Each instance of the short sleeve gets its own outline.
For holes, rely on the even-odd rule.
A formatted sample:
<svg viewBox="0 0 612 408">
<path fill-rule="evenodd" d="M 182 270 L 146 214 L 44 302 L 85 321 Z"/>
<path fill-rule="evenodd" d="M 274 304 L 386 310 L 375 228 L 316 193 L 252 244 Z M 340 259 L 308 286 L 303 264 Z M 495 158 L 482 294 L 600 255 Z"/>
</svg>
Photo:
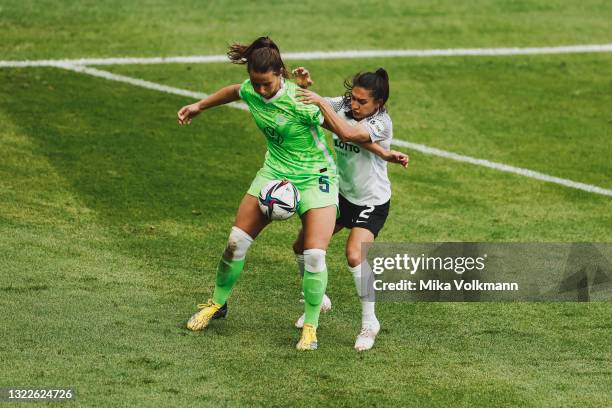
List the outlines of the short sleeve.
<svg viewBox="0 0 612 408">
<path fill-rule="evenodd" d="M 245 100 L 245 98 L 248 92 L 246 89 L 247 86 L 251 86 L 250 81 L 250 79 L 246 79 L 241 85 L 239 89 L 239 97 L 243 100 Z"/>
<path fill-rule="evenodd" d="M 366 121 L 362 122 L 369 134 L 372 142 L 376 142 L 392 138 L 392 123 L 390 117 L 385 113 L 374 116 Z"/>
<path fill-rule="evenodd" d="M 314 105 L 308 105 L 298 102 L 296 104 L 296 109 L 297 115 L 301 123 L 311 126 L 321 125 L 324 121 L 324 118 L 318 107 Z"/>
<path fill-rule="evenodd" d="M 341 96 L 337 97 L 325 97 L 325 100 L 331 105 L 333 110 L 337 113 L 338 112 L 343 108 L 344 104 L 344 100 L 345 98 Z"/>
</svg>

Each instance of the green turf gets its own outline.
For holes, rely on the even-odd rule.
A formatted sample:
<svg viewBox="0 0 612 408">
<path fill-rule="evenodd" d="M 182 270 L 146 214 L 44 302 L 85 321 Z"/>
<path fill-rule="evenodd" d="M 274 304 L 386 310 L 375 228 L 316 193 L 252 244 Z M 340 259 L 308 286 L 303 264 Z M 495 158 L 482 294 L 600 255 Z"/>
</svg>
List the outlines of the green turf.
<svg viewBox="0 0 612 408">
<path fill-rule="evenodd" d="M 291 326 L 301 311 L 298 279 L 290 249 L 298 220 L 273 224 L 252 246 L 244 273 L 231 299 L 229 317 L 202 334 L 189 333 L 182 327 L 196 305 L 211 294 L 214 272 L 240 199 L 260 165 L 265 151 L 261 136 L 246 112 L 228 108 L 211 109 L 187 128 L 178 128 L 174 114 L 188 99 L 52 68 L 0 69 L 0 310 L 4 319 L 0 335 L 0 386 L 76 387 L 78 406 L 308 405 L 460 407 L 599 407 L 609 405 L 612 353 L 609 303 L 489 303 L 483 304 L 383 303 L 377 309 L 384 328 L 373 351 L 359 355 L 351 348 L 359 326 L 359 308 L 343 258 L 344 232 L 336 237 L 329 250 L 331 313 L 322 317 L 318 352 L 303 355 L 293 350 L 300 333 Z M 340 92 L 342 80 L 355 71 L 384 65 L 392 78 L 391 114 L 399 138 L 611 188 L 610 56 L 585 54 L 572 56 L 330 61 L 308 62 L 317 82 L 315 89 L 327 95 Z M 411 152 L 411 169 L 390 168 L 394 191 L 391 215 L 379 239 L 386 241 L 612 241 L 612 199 L 483 168 Z M 5 58 L 221 53 L 226 40 L 255 33 L 257 20 L 241 25 L 245 8 L 209 3 L 209 25 L 202 27 L 203 13 L 194 9 L 179 16 L 162 7 L 144 7 L 84 2 L 74 10 L 67 7 L 1 5 L 0 30 L 10 34 L 0 47 Z M 389 32 L 366 28 L 362 48 L 398 48 L 397 39 L 412 33 L 401 46 L 450 46 L 531 45 L 605 41 L 610 33 L 603 1 L 570 6 L 568 2 L 491 2 L 472 9 L 435 2 L 428 6 L 411 6 L 419 24 L 397 27 L 407 6 L 368 6 L 354 12 L 381 11 Z M 111 71 L 207 93 L 224 84 L 244 79 L 244 67 L 213 64 L 106 67 Z M 294 35 L 281 37 L 288 50 L 345 49 L 359 28 L 319 22 L 318 43 Z M 279 22 L 278 35 L 314 19 L 311 14 Z M 205 39 L 176 40 L 180 35 L 201 30 Z M 503 18 L 502 8 L 522 18 Z M 223 29 L 214 30 L 214 15 Z"/>
<path fill-rule="evenodd" d="M 474 0 L 466 3 L 449 0 L 423 1 L 416 0 L 362 1 L 337 0 L 329 3 L 311 0 L 297 2 L 271 1 L 245 2 L 236 0 L 195 2 L 182 0 L 170 2 L 160 0 L 132 1 L 111 0 L 101 1 L 82 0 L 78 2 L 39 0 L 4 0 L 0 6 L 0 55 L 5 59 L 60 58 L 79 58 L 87 56 L 148 56 L 223 53 L 228 42 L 245 41 L 265 33 L 277 40 L 281 48 L 294 51 L 364 49 L 535 46 L 602 43 L 609 42 L 612 34 L 612 4 L 601 0 L 585 0 L 578 2 L 567 0 Z"/>
</svg>

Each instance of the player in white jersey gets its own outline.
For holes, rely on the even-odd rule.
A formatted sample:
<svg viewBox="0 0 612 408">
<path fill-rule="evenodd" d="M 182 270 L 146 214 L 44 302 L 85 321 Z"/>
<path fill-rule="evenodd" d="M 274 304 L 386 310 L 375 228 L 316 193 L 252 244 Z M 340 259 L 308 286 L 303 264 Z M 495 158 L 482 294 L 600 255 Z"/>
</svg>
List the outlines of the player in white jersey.
<svg viewBox="0 0 612 408">
<path fill-rule="evenodd" d="M 381 68 L 376 71 L 357 74 L 350 83 L 345 83 L 347 91 L 344 97 L 323 98 L 311 91 L 303 90 L 301 99 L 304 103 L 318 105 L 325 118 L 324 126 L 332 131 L 339 175 L 339 193 L 340 215 L 336 222 L 335 233 L 344 228 L 351 229 L 346 245 L 346 254 L 349 270 L 353 275 L 356 287 L 362 306 L 362 327 L 355 344 L 357 350 L 367 350 L 371 348 L 380 329 L 380 324 L 374 313 L 374 294 L 371 285 L 371 270 L 365 259 L 366 255 L 361 250 L 361 244 L 374 241 L 385 222 L 389 211 L 391 192 L 390 182 L 387 173 L 387 161 L 398 163 L 406 167 L 408 163 L 408 155 L 390 150 L 393 133 L 391 119 L 385 107 L 389 94 L 388 74 Z M 300 270 L 304 267 L 300 257 L 302 247 L 301 232 L 294 245 L 294 249 Z M 332 305 L 326 295 L 321 309 L 329 309 Z M 303 323 L 302 316 L 296 323 L 299 328 Z"/>
</svg>

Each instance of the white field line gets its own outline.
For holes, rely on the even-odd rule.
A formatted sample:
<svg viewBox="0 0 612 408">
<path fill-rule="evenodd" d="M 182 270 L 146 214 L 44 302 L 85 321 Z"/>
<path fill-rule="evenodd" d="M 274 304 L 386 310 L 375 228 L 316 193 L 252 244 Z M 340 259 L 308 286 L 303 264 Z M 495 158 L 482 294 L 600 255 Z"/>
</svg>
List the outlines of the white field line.
<svg viewBox="0 0 612 408">
<path fill-rule="evenodd" d="M 421 152 L 425 154 L 432 155 L 457 161 L 485 167 L 559 185 L 601 195 L 612 196 L 612 190 L 553 176 L 527 169 L 462 155 L 452 152 L 430 147 L 425 145 L 413 143 L 404 140 L 394 139 L 392 144 Z M 205 98 L 207 94 L 163 85 L 156 83 L 139 79 L 116 74 L 110 72 L 88 67 L 65 64 L 57 66 L 62 68 L 103 78 L 114 81 L 126 83 L 137 86 L 166 93 L 198 99 Z M 248 107 L 242 103 L 231 103 L 229 106 L 243 110 L 248 111 Z"/>
<path fill-rule="evenodd" d="M 428 57 L 481 56 L 502 56 L 525 55 L 561 54 L 576 53 L 607 53 L 612 52 L 612 44 L 595 44 L 591 45 L 576 45 L 549 47 L 506 48 L 430 49 L 413 50 L 407 49 L 401 50 L 354 50 L 332 51 L 295 52 L 283 54 L 283 59 L 288 60 L 344 59 L 351 58 L 415 57 Z M 71 65 L 116 65 L 139 64 L 190 63 L 205 63 L 224 62 L 228 60 L 226 55 L 209 55 L 207 56 L 161 57 L 143 58 L 93 58 L 54 60 L 35 60 L 13 61 L 8 60 L 0 61 L 0 68 L 33 67 Z"/>
<path fill-rule="evenodd" d="M 85 66 L 65 64 L 55 66 L 73 71 L 83 73 L 113 81 L 121 82 L 148 89 L 176 95 L 184 96 L 199 100 L 209 96 L 204 93 L 186 90 L 139 79 L 113 73 Z M 248 111 L 248 107 L 243 103 L 230 103 L 229 106 L 243 110 Z"/>
<path fill-rule="evenodd" d="M 543 181 L 602 195 L 612 196 L 612 190 L 567 179 L 559 178 L 535 171 L 505 164 L 463 155 L 431 147 L 402 140 L 394 139 L 392 144 L 421 152 L 427 154 L 485 167 Z"/>
</svg>

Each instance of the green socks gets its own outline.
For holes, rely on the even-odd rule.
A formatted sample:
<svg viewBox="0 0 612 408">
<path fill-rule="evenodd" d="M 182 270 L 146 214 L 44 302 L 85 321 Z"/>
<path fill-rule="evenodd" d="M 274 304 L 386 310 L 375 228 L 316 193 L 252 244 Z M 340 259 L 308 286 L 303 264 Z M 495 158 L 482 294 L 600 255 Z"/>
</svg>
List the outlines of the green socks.
<svg viewBox="0 0 612 408">
<path fill-rule="evenodd" d="M 233 287 L 240 275 L 244 267 L 246 253 L 253 240 L 246 232 L 235 226 L 233 226 L 223 255 L 218 265 L 216 276 L 216 283 L 213 298 L 213 302 L 220 305 L 225 304 Z"/>
<path fill-rule="evenodd" d="M 220 305 L 225 304 L 234 285 L 240 275 L 245 263 L 245 259 L 228 261 L 222 257 L 217 268 L 215 291 L 214 289 L 213 302 Z"/>
<path fill-rule="evenodd" d="M 322 272 L 312 273 L 305 270 L 303 282 L 303 287 L 305 302 L 305 315 L 304 324 L 310 324 L 316 328 L 318 324 L 321 304 L 325 293 L 328 277 L 328 273 L 326 270 Z"/>
</svg>

